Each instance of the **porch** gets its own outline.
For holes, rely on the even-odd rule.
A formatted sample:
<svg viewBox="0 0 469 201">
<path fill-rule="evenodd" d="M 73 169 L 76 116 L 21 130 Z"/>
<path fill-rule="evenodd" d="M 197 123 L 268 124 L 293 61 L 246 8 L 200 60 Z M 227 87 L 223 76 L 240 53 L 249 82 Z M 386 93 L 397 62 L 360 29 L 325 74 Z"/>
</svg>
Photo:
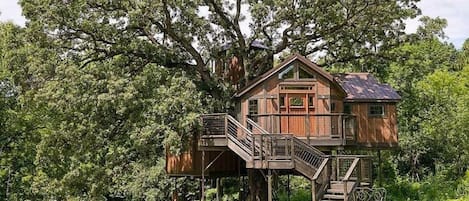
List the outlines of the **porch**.
<svg viewBox="0 0 469 201">
<path fill-rule="evenodd" d="M 341 113 L 315 114 L 294 114 L 275 113 L 273 114 L 262 114 L 248 115 L 247 119 L 255 122 L 265 130 L 270 133 L 290 134 L 313 146 L 338 146 L 355 145 L 357 138 L 357 124 L 356 117 L 353 115 Z M 260 133 L 254 128 L 247 128 L 253 129 L 253 133 Z"/>
</svg>

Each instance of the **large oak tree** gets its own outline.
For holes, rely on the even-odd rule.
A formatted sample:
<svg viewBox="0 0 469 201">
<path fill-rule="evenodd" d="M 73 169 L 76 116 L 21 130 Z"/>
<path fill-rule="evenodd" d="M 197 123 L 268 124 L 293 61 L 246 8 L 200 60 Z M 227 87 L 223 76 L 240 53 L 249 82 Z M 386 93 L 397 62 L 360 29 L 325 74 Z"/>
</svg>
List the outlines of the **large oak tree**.
<svg viewBox="0 0 469 201">
<path fill-rule="evenodd" d="M 245 77 L 247 81 L 252 78 L 251 74 L 259 70 L 250 68 L 252 64 L 265 59 L 261 57 L 248 57 L 250 46 L 254 41 L 261 41 L 270 48 L 268 56 L 288 50 L 315 57 L 321 57 L 324 64 L 332 64 L 353 62 L 358 69 L 365 70 L 372 68 L 367 64 L 385 59 L 383 52 L 399 43 L 405 27 L 404 20 L 417 15 L 419 11 L 415 4 L 416 0 L 368 0 L 364 1 L 342 0 L 338 1 L 320 0 L 273 0 L 265 1 L 243 0 L 230 1 L 210 0 L 183 0 L 179 1 L 157 0 L 130 0 L 118 1 L 96 0 L 66 0 L 60 1 L 38 0 L 20 0 L 28 25 L 37 27 L 54 37 L 58 45 L 81 61 L 82 66 L 93 62 L 109 59 L 123 54 L 148 63 L 155 63 L 170 68 L 180 68 L 200 76 L 201 86 L 206 85 L 213 96 L 220 98 L 220 90 L 213 90 L 216 83 L 206 66 L 223 44 L 231 44 L 231 52 L 238 57 L 246 73 Z"/>
</svg>

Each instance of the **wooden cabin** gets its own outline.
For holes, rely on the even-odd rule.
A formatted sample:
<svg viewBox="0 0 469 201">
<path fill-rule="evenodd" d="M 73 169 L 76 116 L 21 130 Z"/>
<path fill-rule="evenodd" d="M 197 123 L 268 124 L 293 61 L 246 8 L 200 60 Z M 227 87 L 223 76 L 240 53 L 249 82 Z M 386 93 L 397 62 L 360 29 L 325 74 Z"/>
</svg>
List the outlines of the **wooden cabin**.
<svg viewBox="0 0 469 201">
<path fill-rule="evenodd" d="M 333 176 L 337 180 L 345 178 L 345 172 L 340 176 L 343 169 L 355 174 L 366 174 L 354 184 L 360 185 L 367 177 L 371 182 L 371 163 L 360 156 L 346 157 L 336 157 L 337 161 L 332 164 L 330 156 L 321 152 L 329 153 L 333 150 L 361 149 L 376 150 L 394 148 L 398 146 L 397 117 L 396 105 L 401 97 L 388 85 L 379 83 L 370 73 L 330 74 L 308 59 L 298 54 L 294 54 L 278 65 L 259 76 L 237 92 L 234 97 L 237 103 L 235 114 L 211 114 L 203 116 L 203 132 L 194 138 L 194 143 L 188 152 L 180 156 L 173 156 L 168 154 L 166 168 L 168 174 L 176 176 L 189 175 L 207 177 L 242 174 L 248 169 L 257 169 L 268 170 L 272 169 L 291 170 L 305 176 L 313 181 L 313 197 L 319 199 L 325 197 L 325 189 L 334 187 L 329 183 Z M 339 167 L 341 160 L 348 161 L 347 168 Z M 325 175 L 321 182 L 329 181 L 328 184 L 318 182 L 317 175 Z M 337 170 L 335 175 L 330 172 L 333 164 Z M 346 201 L 349 191 L 343 190 L 343 196 Z"/>
<path fill-rule="evenodd" d="M 255 121 L 270 133 L 290 133 L 314 146 L 334 148 L 340 147 L 371 148 L 391 148 L 397 146 L 397 127 L 396 104 L 401 98 L 389 85 L 380 84 L 370 73 L 356 73 L 332 75 L 301 55 L 293 55 L 277 66 L 259 77 L 249 85 L 239 91 L 235 96 L 239 101 L 237 117 L 241 122 L 245 122 L 247 117 Z"/>
</svg>

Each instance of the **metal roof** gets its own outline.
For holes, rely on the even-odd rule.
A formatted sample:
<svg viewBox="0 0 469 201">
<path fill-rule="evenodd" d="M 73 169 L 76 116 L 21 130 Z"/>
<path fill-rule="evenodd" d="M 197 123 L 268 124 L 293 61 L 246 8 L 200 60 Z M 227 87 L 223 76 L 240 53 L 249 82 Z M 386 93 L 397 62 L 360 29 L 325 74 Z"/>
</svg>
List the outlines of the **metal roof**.
<svg viewBox="0 0 469 201">
<path fill-rule="evenodd" d="M 392 101 L 397 101 L 401 99 L 400 95 L 390 86 L 386 84 L 382 84 L 377 81 L 370 73 L 347 73 L 345 74 L 339 74 L 335 75 L 335 79 L 339 84 L 343 88 L 347 94 L 346 100 L 357 101 L 373 100 Z"/>
</svg>

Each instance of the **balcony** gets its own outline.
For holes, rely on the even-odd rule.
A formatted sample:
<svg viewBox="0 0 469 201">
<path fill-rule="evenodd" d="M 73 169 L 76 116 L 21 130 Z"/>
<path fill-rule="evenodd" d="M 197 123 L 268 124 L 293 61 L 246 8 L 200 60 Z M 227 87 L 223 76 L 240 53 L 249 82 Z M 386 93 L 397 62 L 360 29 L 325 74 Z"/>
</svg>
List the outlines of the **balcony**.
<svg viewBox="0 0 469 201">
<path fill-rule="evenodd" d="M 277 113 L 275 114 L 263 114 L 249 115 L 248 118 L 251 119 L 260 125 L 264 129 L 270 133 L 291 134 L 313 146 L 342 146 L 355 144 L 357 137 L 357 124 L 356 117 L 353 115 L 341 113 L 319 114 L 287 114 Z M 259 133 L 253 128 L 253 133 Z"/>
</svg>

